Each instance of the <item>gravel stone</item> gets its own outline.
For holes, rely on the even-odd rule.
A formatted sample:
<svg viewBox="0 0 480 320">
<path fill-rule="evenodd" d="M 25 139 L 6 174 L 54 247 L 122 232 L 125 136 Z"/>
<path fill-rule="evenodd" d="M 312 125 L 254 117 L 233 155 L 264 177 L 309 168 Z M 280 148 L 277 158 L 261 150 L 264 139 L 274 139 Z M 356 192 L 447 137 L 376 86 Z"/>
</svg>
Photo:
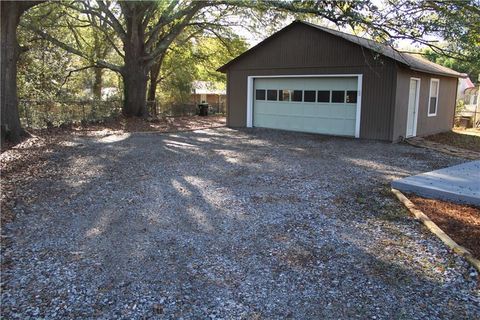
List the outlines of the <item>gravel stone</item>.
<svg viewBox="0 0 480 320">
<path fill-rule="evenodd" d="M 72 136 L 66 146 L 51 151 L 44 165 L 56 173 L 33 180 L 28 184 L 29 197 L 15 201 L 15 220 L 3 227 L 3 234 L 11 243 L 2 250 L 2 260 L 8 262 L 2 269 L 2 316 L 9 319 L 118 318 L 206 319 L 351 318 L 396 319 L 479 319 L 480 297 L 477 274 L 464 259 L 454 254 L 409 215 L 389 192 L 389 184 L 393 179 L 461 163 L 461 159 L 406 145 L 259 129 L 236 130 L 220 128 L 173 134 L 142 133 L 91 137 Z"/>
</svg>

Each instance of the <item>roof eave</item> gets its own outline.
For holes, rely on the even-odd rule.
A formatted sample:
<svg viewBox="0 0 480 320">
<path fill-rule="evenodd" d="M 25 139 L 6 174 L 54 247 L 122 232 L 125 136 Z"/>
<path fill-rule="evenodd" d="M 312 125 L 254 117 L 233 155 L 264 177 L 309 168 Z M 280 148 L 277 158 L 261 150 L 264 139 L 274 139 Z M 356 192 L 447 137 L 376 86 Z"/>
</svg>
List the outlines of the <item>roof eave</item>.
<svg viewBox="0 0 480 320">
<path fill-rule="evenodd" d="M 215 70 L 218 72 L 225 73 L 226 73 L 226 70 L 228 66 L 228 62 L 227 64 L 223 65 Z"/>
<path fill-rule="evenodd" d="M 466 74 L 457 74 L 449 73 L 435 72 L 428 70 L 416 68 L 409 66 L 410 69 L 416 71 L 430 74 L 434 75 L 450 77 L 459 78 L 465 78 L 466 76 Z"/>
</svg>

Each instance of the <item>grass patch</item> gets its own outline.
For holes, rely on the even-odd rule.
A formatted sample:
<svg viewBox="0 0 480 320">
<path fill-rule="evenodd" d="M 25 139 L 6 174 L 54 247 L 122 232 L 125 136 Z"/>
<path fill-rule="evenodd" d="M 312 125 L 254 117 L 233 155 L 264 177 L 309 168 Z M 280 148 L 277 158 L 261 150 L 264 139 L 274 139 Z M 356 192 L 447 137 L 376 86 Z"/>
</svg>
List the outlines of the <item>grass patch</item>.
<svg viewBox="0 0 480 320">
<path fill-rule="evenodd" d="M 356 194 L 355 199 L 355 203 L 360 206 L 370 210 L 374 213 L 376 218 L 380 220 L 388 221 L 393 222 L 402 220 L 409 216 L 408 211 L 403 206 L 398 203 L 392 194 L 388 185 L 383 186 L 373 190 L 369 193 L 364 192 Z"/>
<path fill-rule="evenodd" d="M 398 221 L 408 217 L 408 211 L 402 208 L 399 208 L 395 205 L 394 205 L 383 208 L 384 209 L 380 211 L 380 213 L 377 217 L 378 219 L 388 221 Z"/>
<path fill-rule="evenodd" d="M 428 140 L 440 143 L 447 145 L 469 150 L 480 152 L 480 131 L 478 131 L 478 134 L 473 134 L 469 131 L 468 133 L 456 130 L 456 131 L 445 132 L 425 137 L 426 140 Z"/>
</svg>

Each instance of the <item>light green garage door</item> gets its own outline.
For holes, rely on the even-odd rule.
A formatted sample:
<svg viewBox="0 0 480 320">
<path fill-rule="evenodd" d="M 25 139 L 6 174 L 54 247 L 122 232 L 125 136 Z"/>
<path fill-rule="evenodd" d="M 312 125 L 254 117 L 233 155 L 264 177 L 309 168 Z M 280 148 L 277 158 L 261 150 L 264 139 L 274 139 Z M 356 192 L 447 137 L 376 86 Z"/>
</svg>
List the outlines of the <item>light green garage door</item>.
<svg viewBox="0 0 480 320">
<path fill-rule="evenodd" d="M 346 136 L 355 136 L 357 100 L 357 77 L 325 77 L 323 78 L 255 78 L 254 83 L 253 126 L 287 130 Z"/>
</svg>

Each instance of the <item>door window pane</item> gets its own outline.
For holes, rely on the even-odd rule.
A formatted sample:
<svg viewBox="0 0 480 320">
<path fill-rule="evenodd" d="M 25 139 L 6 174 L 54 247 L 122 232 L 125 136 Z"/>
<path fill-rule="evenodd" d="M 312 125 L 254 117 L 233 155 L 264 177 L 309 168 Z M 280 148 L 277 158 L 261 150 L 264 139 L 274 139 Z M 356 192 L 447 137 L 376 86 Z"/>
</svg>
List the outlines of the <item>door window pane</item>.
<svg viewBox="0 0 480 320">
<path fill-rule="evenodd" d="M 256 92 L 255 99 L 258 100 L 265 100 L 266 94 L 266 93 L 264 89 L 257 89 Z"/>
<path fill-rule="evenodd" d="M 277 97 L 278 91 L 276 90 L 267 90 L 267 100 L 270 101 L 277 101 Z"/>
<path fill-rule="evenodd" d="M 335 103 L 344 103 L 345 101 L 345 91 L 332 91 L 332 102 Z"/>
<path fill-rule="evenodd" d="M 347 91 L 346 94 L 346 103 L 357 103 L 357 91 Z"/>
<path fill-rule="evenodd" d="M 301 102 L 302 100 L 302 90 L 294 90 L 292 96 L 292 101 Z"/>
<path fill-rule="evenodd" d="M 315 102 L 316 98 L 316 92 L 312 90 L 305 90 L 304 93 L 304 102 Z"/>
<path fill-rule="evenodd" d="M 328 103 L 330 102 L 330 91 L 318 91 L 317 94 L 317 102 L 321 102 Z"/>
</svg>

